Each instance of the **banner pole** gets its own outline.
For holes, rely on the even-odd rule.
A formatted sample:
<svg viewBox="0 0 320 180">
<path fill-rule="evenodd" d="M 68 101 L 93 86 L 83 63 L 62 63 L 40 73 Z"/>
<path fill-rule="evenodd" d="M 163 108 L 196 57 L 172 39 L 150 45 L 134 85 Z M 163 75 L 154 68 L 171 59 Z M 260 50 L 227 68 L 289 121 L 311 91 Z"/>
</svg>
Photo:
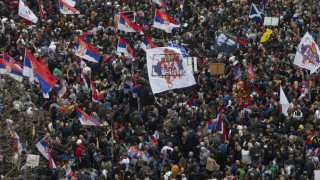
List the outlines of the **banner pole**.
<svg viewBox="0 0 320 180">
<path fill-rule="evenodd" d="M 166 47 L 165 42 L 165 40 L 163 30 L 162 31 L 162 35 L 164 43 L 165 48 Z"/>
</svg>

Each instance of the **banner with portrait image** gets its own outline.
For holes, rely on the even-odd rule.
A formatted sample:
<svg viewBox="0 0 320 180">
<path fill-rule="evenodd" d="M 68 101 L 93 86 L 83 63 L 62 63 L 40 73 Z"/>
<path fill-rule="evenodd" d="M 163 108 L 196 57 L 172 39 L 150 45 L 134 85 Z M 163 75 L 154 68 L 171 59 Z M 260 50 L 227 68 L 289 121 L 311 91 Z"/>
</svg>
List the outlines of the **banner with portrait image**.
<svg viewBox="0 0 320 180">
<path fill-rule="evenodd" d="M 147 59 L 148 74 L 151 87 L 154 94 L 162 92 L 167 90 L 188 87 L 193 85 L 196 83 L 192 72 L 183 59 L 182 55 L 180 50 L 176 48 L 166 47 L 161 47 L 159 48 L 147 49 L 146 53 Z"/>
<path fill-rule="evenodd" d="M 320 54 L 319 48 L 318 46 L 313 39 L 313 37 L 307 32 L 304 36 L 299 45 L 297 49 L 296 56 L 295 54 L 294 64 L 300 67 L 310 70 L 310 72 L 311 74 L 317 71 L 317 70 L 320 66 L 320 58 L 319 54 Z"/>
<path fill-rule="evenodd" d="M 216 32 L 215 36 L 215 40 L 213 46 L 214 49 L 220 52 L 222 51 L 223 52 L 230 53 L 234 52 L 234 51 L 238 44 L 237 37 L 231 34 L 220 30 Z"/>
</svg>

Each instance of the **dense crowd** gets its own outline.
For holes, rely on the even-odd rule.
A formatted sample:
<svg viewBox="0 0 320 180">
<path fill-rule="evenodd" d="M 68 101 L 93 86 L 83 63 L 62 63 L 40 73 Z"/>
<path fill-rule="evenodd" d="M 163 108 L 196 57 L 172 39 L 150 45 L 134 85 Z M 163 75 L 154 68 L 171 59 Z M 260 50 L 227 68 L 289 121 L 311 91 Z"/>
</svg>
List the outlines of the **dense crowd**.
<svg viewBox="0 0 320 180">
<path fill-rule="evenodd" d="M 171 33 L 164 33 L 160 30 L 152 27 L 155 9 L 162 8 L 147 0 L 110 1 L 100 0 L 77 0 L 75 8 L 80 11 L 80 15 L 61 15 L 58 1 L 43 0 L 46 19 L 35 24 L 27 21 L 17 15 L 17 7 L 10 9 L 14 2 L 7 0 L 1 3 L 0 50 L 7 53 L 22 65 L 26 47 L 37 59 L 41 57 L 53 75 L 59 80 L 63 71 L 67 86 L 67 92 L 62 98 L 58 97 L 59 84 L 55 85 L 49 93 L 50 99 L 44 98 L 39 84 L 31 85 L 26 77 L 22 84 L 4 75 L 1 76 L 1 125 L 4 131 L 0 133 L 2 145 L 0 149 L 0 175 L 14 177 L 23 175 L 26 154 L 40 154 L 40 166 L 33 173 L 39 175 L 40 179 L 150 179 L 154 180 L 217 179 L 283 180 L 290 179 L 312 179 L 316 170 L 320 167 L 319 160 L 320 99 L 319 72 L 311 74 L 306 70 L 292 64 L 298 44 L 305 33 L 309 31 L 318 45 L 320 41 L 319 22 L 319 1 L 295 0 L 264 0 L 264 13 L 269 17 L 276 17 L 280 19 L 278 26 L 269 27 L 248 18 L 251 3 L 255 3 L 258 7 L 263 3 L 259 0 L 173 0 L 167 1 L 169 15 L 182 25 Z M 136 11 L 136 24 L 144 26 L 144 33 L 150 37 L 157 47 L 163 47 L 165 42 L 171 40 L 186 48 L 189 57 L 197 57 L 198 71 L 194 75 L 198 83 L 191 87 L 153 94 L 148 79 L 145 51 L 139 48 L 144 35 L 116 31 L 114 15 L 121 11 Z M 98 64 L 84 60 L 90 69 L 85 74 L 89 88 L 80 77 L 80 60 L 75 54 L 78 37 L 83 37 L 85 41 L 100 51 L 102 56 Z M 239 44 L 233 53 L 218 52 L 212 48 L 217 30 L 223 30 L 238 37 Z M 26 147 L 26 151 L 19 156 L 11 150 L 13 141 L 8 135 L 5 120 L 9 118 L 17 124 L 13 127 Z M 35 149 L 35 143 L 48 136 L 52 157 L 56 165 L 55 169 L 49 168 L 48 161 Z M 116 53 L 119 35 L 135 49 L 133 70 L 131 60 Z M 81 125 L 74 107 L 76 106 L 102 123 L 102 127 Z M 226 138 L 215 129 L 208 129 L 208 121 L 217 124 L 220 105 Z M 290 103 L 287 116 L 281 113 L 280 96 L 280 84 Z M 225 75 L 211 75 L 209 67 L 213 63 L 225 63 Z M 89 80 L 91 78 L 98 92 L 105 90 L 105 95 L 97 102 L 92 102 L 92 91 Z M 40 11 L 37 1 L 25 1 L 26 5 L 36 14 Z M 252 80 L 245 76 L 250 62 L 258 80 Z M 273 33 L 268 41 L 259 43 L 267 28 L 273 29 Z M 242 98 L 245 94 L 251 98 L 252 106 L 244 108 Z M 239 64 L 243 75 L 236 80 L 235 68 Z M 307 81 L 311 84 L 310 93 L 306 88 Z M 13 166 L 15 174 L 10 172 Z M 244 83 L 248 90 L 244 91 Z"/>
</svg>

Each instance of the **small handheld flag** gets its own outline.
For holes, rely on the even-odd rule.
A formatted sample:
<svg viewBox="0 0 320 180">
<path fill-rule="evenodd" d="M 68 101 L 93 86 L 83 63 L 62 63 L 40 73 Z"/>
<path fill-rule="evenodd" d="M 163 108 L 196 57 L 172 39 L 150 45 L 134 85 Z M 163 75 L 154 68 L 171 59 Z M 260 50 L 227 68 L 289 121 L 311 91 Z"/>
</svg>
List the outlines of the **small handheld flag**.
<svg viewBox="0 0 320 180">
<path fill-rule="evenodd" d="M 41 153 L 49 162 L 49 168 L 56 168 L 56 166 L 52 158 L 52 157 L 48 141 L 48 139 L 49 138 L 45 137 L 39 141 L 36 145 L 37 148 Z"/>
<path fill-rule="evenodd" d="M 96 120 L 88 115 L 82 111 L 76 106 L 75 107 L 76 112 L 77 110 L 78 117 L 80 121 L 81 124 L 84 125 L 100 126 L 102 125 Z"/>
<path fill-rule="evenodd" d="M 133 58 L 134 56 L 134 52 L 126 42 L 127 41 L 123 40 L 120 36 L 118 40 L 117 52 L 122 53 L 129 58 Z"/>
<path fill-rule="evenodd" d="M 148 49 L 156 48 L 155 44 L 154 44 L 150 38 L 149 38 L 147 34 L 141 44 L 141 48 L 145 51 Z"/>
</svg>

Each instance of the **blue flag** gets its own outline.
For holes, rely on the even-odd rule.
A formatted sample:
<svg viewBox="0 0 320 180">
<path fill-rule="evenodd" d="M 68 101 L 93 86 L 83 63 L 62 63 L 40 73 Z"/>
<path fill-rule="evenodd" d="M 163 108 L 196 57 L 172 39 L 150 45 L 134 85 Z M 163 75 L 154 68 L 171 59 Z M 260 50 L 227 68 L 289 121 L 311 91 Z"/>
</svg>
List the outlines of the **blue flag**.
<svg viewBox="0 0 320 180">
<path fill-rule="evenodd" d="M 175 42 L 169 40 L 167 44 L 169 48 L 170 47 L 174 47 L 175 48 L 180 49 L 181 52 L 183 57 L 188 57 L 188 55 L 185 48 L 176 44 Z"/>
<path fill-rule="evenodd" d="M 249 16 L 250 19 L 253 19 L 260 22 L 263 22 L 261 14 L 262 14 L 260 10 L 252 3 L 252 4 Z"/>
</svg>

